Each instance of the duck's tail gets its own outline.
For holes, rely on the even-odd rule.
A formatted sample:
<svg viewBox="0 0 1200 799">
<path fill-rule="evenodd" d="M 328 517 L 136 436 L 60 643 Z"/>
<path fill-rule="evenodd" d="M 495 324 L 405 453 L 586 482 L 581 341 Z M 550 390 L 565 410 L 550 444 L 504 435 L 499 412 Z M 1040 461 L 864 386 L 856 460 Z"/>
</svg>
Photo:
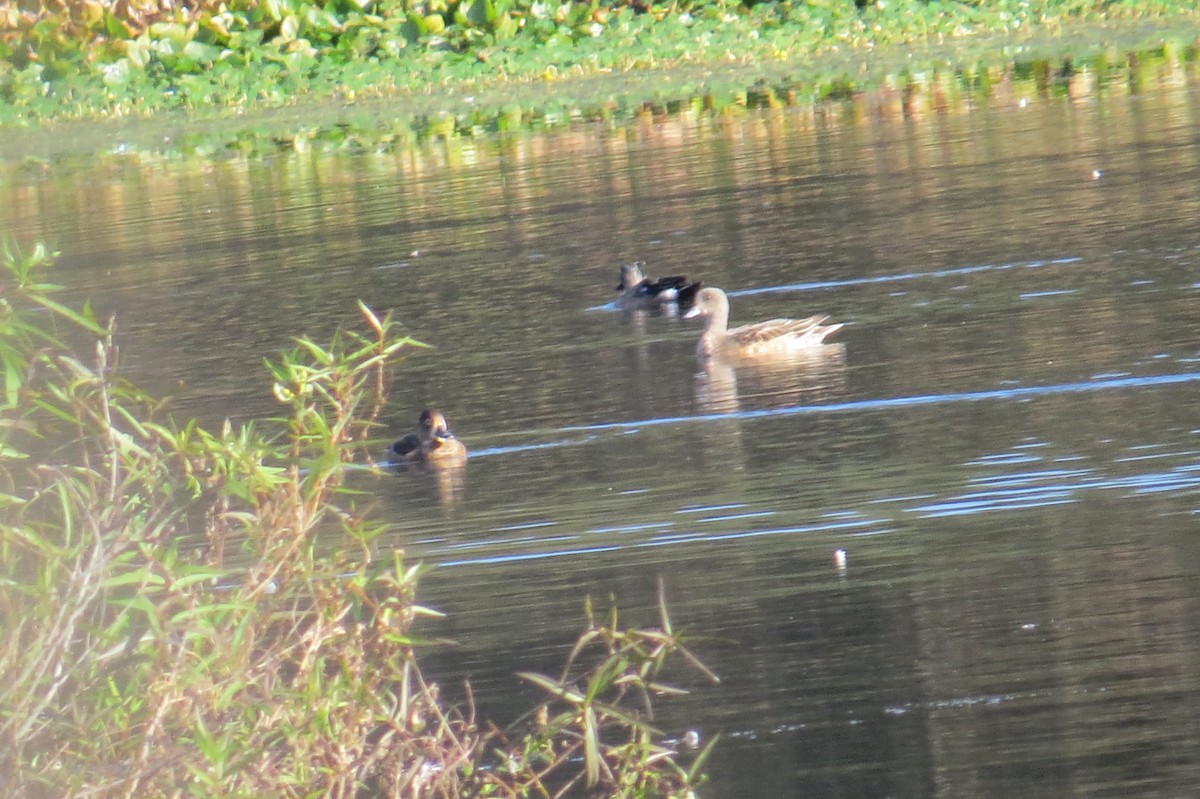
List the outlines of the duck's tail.
<svg viewBox="0 0 1200 799">
<path fill-rule="evenodd" d="M 831 337 L 844 327 L 846 323 L 823 324 L 823 319 L 814 328 L 812 335 L 816 337 L 822 342 Z"/>
</svg>

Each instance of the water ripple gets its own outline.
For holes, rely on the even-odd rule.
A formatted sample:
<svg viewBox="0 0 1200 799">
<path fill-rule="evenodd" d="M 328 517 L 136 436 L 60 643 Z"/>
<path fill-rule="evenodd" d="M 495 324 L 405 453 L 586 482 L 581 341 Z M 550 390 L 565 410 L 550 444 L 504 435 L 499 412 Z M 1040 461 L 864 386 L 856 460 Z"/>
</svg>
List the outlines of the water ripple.
<svg viewBox="0 0 1200 799">
<path fill-rule="evenodd" d="M 575 547 L 564 550 L 545 550 L 547 544 L 578 540 L 578 536 L 564 535 L 543 538 L 525 537 L 503 540 L 496 539 L 446 546 L 440 551 L 460 555 L 459 559 L 440 561 L 441 567 L 490 564 L 535 560 L 552 557 L 575 556 L 613 552 L 633 548 L 647 548 L 699 542 L 714 542 L 783 535 L 814 534 L 836 531 L 845 531 L 855 535 L 875 535 L 883 531 L 884 520 L 862 517 L 849 520 L 757 529 L 741 529 L 717 533 L 704 533 L 693 531 L 664 531 L 643 540 L 637 540 L 622 544 L 610 544 L 591 547 Z M 522 552 L 482 554 L 476 557 L 461 557 L 467 550 L 511 545 L 525 545 Z M 632 525 L 625 528 L 590 529 L 590 533 L 616 532 L 636 532 L 674 526 L 665 522 L 661 524 Z M 774 511 L 762 514 L 746 514 L 746 516 L 774 515 Z M 695 523 L 703 523 L 714 519 L 698 519 Z"/>
<path fill-rule="evenodd" d="M 1200 464 L 1193 461 L 1200 453 L 1192 449 L 1114 458 L 1112 464 L 1163 460 L 1169 458 L 1185 458 L 1193 460 L 1163 470 L 1116 476 L 1105 475 L 1097 469 L 1052 469 L 975 477 L 968 484 L 976 488 L 985 488 L 904 509 L 925 518 L 972 515 L 979 513 L 1041 507 L 1081 501 L 1081 493 L 1096 490 L 1124 490 L 1131 496 L 1176 492 L 1200 489 Z M 1151 446 L 1130 448 L 1136 451 L 1156 447 Z M 977 460 L 967 465 L 980 465 L 981 461 Z"/>
<path fill-rule="evenodd" d="M 968 479 L 968 490 L 954 495 L 917 494 L 868 500 L 869 504 L 901 504 L 897 512 L 928 519 L 1042 508 L 1079 502 L 1088 491 L 1126 491 L 1128 496 L 1200 490 L 1200 449 L 1166 449 L 1157 444 L 1128 446 L 1123 455 L 1113 458 L 1110 465 L 1133 463 L 1160 464 L 1171 458 L 1183 461 L 1154 471 L 1117 475 L 1106 474 L 1098 467 L 1079 468 L 1015 468 L 1049 460 L 1028 455 L 1029 451 L 1053 446 L 1050 442 L 1025 440 L 1014 444 L 1009 451 L 982 455 L 962 464 L 967 468 L 994 470 Z M 687 518 L 690 529 L 678 529 L 675 521 L 659 521 L 589 528 L 586 534 L 630 536 L 624 543 L 579 547 L 580 536 L 555 531 L 553 535 L 524 534 L 509 538 L 463 543 L 443 542 L 440 552 L 457 558 L 441 562 L 442 566 L 503 563 L 555 557 L 588 555 L 634 549 L 798 535 L 842 534 L 855 537 L 894 532 L 894 518 L 874 518 L 852 508 L 824 512 L 819 520 L 808 523 L 770 527 L 753 527 L 753 521 L 778 515 L 774 509 L 756 509 L 748 503 L 684 505 L 670 513 Z M 560 522 L 544 519 L 493 528 L 493 532 L 522 532 L 560 526 Z M 716 523 L 747 523 L 751 525 L 710 532 L 696 528 Z M 1068 454 L 1054 457 L 1053 462 L 1095 460 L 1084 456 Z M 568 544 L 570 549 L 552 550 L 549 546 Z M 493 550 L 470 556 L 470 550 Z M 522 550 L 497 553 L 495 548 Z M 1200 375 L 1179 376 L 1192 380 Z"/>
<path fill-rule="evenodd" d="M 490 447 L 471 451 L 469 455 L 472 459 L 491 456 L 559 448 L 589 444 L 595 440 L 595 436 L 586 436 L 584 437 L 567 440 L 532 443 L 507 446 Z"/>
<path fill-rule="evenodd" d="M 1054 443 L 1026 437 L 1005 451 L 981 454 L 962 463 L 963 468 L 984 472 L 968 476 L 965 489 L 956 494 L 918 493 L 865 500 L 870 505 L 894 507 L 888 518 L 875 518 L 854 509 L 828 511 L 815 521 L 758 528 L 755 523 L 777 515 L 778 511 L 742 502 L 688 504 L 666 512 L 667 518 L 647 522 L 595 526 L 576 536 L 562 529 L 569 522 L 543 518 L 492 529 L 491 533 L 517 533 L 514 537 L 435 546 L 433 552 L 452 559 L 442 561 L 441 566 L 506 563 L 680 545 L 689 546 L 776 536 L 839 535 L 853 537 L 894 532 L 896 517 L 942 518 L 1042 508 L 1079 502 L 1085 492 L 1118 490 L 1131 496 L 1200 490 L 1200 449 L 1164 448 L 1153 444 L 1128 446 L 1108 463 L 1110 468 L 1131 464 L 1159 468 L 1135 474 L 1107 474 L 1092 456 L 1054 452 Z M 1078 382 L 1036 386 L 1008 386 L 990 390 L 867 399 L 769 409 L 600 423 L 559 428 L 559 434 L 585 432 L 585 436 L 566 436 L 563 441 L 487 449 L 476 454 L 495 454 L 596 442 L 600 430 L 631 434 L 643 428 L 732 418 L 743 419 L 885 409 L 1159 387 L 1200 381 L 1200 372 L 1141 376 L 1105 376 Z M 623 541 L 583 545 L 583 535 L 622 536 Z"/>
<path fill-rule="evenodd" d="M 437 565 L 444 567 L 505 563 L 545 559 L 555 557 L 567 557 L 610 552 L 621 550 L 621 546 L 597 546 L 593 547 L 553 551 L 537 551 L 488 556 L 484 557 L 442 561 Z"/>
<path fill-rule="evenodd" d="M 846 287 L 904 282 L 925 279 L 939 279 L 951 277 L 1024 268 L 1029 269 L 1076 264 L 1084 260 L 1079 257 L 1064 257 L 1056 259 L 967 266 L 948 269 L 837 280 L 800 283 L 741 290 L 727 292 L 731 296 L 747 296 L 774 293 L 812 291 Z"/>
<path fill-rule="evenodd" d="M 1035 386 L 1016 387 L 967 392 L 869 399 L 830 403 L 721 413 L 663 417 L 621 422 L 607 422 L 561 427 L 562 432 L 591 432 L 607 430 L 627 430 L 634 428 L 729 419 L 745 419 L 874 410 L 944 404 L 1011 399 L 1023 399 L 1057 395 L 1167 386 L 1200 381 L 1200 372 L 1188 372 L 1174 374 L 1154 375 Z"/>
</svg>

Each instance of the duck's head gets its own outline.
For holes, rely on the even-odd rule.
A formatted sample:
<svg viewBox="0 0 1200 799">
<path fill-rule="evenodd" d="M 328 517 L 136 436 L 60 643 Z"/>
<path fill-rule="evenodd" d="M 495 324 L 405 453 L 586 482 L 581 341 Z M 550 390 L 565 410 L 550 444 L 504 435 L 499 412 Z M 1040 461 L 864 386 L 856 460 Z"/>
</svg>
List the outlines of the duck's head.
<svg viewBox="0 0 1200 799">
<path fill-rule="evenodd" d="M 645 278 L 641 268 L 644 264 L 643 260 L 633 263 L 621 265 L 621 276 L 619 284 L 615 287 L 617 291 L 622 291 L 630 289 L 641 283 Z"/>
<path fill-rule="evenodd" d="M 705 287 L 696 292 L 693 305 L 684 315 L 685 319 L 700 317 L 708 317 L 728 312 L 728 300 L 725 294 L 721 289 L 713 287 Z"/>
<path fill-rule="evenodd" d="M 419 421 L 420 438 L 425 441 L 432 441 L 440 444 L 447 439 L 453 439 L 454 435 L 450 430 L 444 416 L 438 409 L 427 409 L 422 412 Z"/>
</svg>

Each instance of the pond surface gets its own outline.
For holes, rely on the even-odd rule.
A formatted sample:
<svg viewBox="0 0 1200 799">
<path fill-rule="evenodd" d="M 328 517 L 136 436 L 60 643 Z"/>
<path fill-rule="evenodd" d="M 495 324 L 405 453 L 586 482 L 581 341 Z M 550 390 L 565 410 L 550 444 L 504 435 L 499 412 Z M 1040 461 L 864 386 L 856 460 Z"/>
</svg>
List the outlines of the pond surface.
<svg viewBox="0 0 1200 799">
<path fill-rule="evenodd" d="M 721 735 L 704 795 L 749 797 L 1190 796 L 1200 781 L 1200 402 L 1200 93 L 1179 75 L 1155 85 L 1070 87 L 1027 98 L 1015 90 L 984 108 L 900 108 L 899 101 L 711 120 L 683 117 L 494 143 L 454 141 L 399 155 L 290 154 L 267 160 L 222 159 L 186 165 L 129 157 L 0 184 L 0 226 L 62 250 L 57 278 L 103 313 L 117 312 L 127 373 L 172 397 L 177 416 L 243 420 L 276 413 L 262 361 L 301 334 L 321 337 L 356 320 L 355 299 L 395 313 L 413 336 L 432 344 L 399 368 L 387 422 L 394 435 L 412 428 L 422 407 L 439 406 L 473 453 L 460 496 L 425 474 L 393 474 L 370 484 L 393 527 L 384 543 L 436 567 L 424 580 L 423 601 L 449 614 L 426 632 L 459 642 L 426 660 L 452 696 L 469 677 L 482 714 L 506 722 L 536 699 L 512 672 L 555 669 L 583 622 L 583 596 L 617 601 L 626 622 L 653 624 L 657 577 L 664 578 L 676 626 L 702 636 L 692 647 L 724 680 L 710 687 L 680 663 L 677 681 L 697 691 L 663 706 L 662 727 Z M 730 291 L 734 323 L 823 312 L 847 323 L 834 356 L 789 369 L 700 370 L 693 356 L 698 326 L 664 315 L 625 315 L 609 307 L 620 262 L 643 259 L 652 275 L 684 273 Z"/>
</svg>

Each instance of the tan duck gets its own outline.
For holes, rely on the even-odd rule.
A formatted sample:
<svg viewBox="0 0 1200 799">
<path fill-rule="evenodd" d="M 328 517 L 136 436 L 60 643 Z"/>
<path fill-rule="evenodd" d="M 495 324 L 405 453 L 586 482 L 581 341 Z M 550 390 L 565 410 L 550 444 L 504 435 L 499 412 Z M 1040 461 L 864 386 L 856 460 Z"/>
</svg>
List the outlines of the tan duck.
<svg viewBox="0 0 1200 799">
<path fill-rule="evenodd" d="M 443 413 L 435 409 L 425 409 L 420 416 L 417 430 L 399 439 L 391 446 L 390 451 L 400 462 L 411 463 L 425 463 L 443 465 L 452 465 L 465 462 L 467 455 L 467 448 L 449 429 Z"/>
<path fill-rule="evenodd" d="M 729 303 L 726 293 L 718 288 L 708 287 L 699 290 L 693 307 L 686 313 L 684 318 L 705 317 L 706 325 L 697 347 L 697 356 L 701 358 L 723 358 L 731 360 L 750 360 L 783 357 L 812 351 L 822 345 L 825 339 L 842 328 L 842 323 L 825 325 L 828 315 L 816 315 L 802 320 L 778 319 L 728 329 Z"/>
<path fill-rule="evenodd" d="M 621 265 L 620 280 L 615 289 L 619 292 L 616 302 L 617 307 L 627 310 L 650 309 L 677 305 L 681 308 L 689 307 L 701 285 L 698 281 L 688 284 L 686 276 L 668 276 L 656 280 L 645 276 L 642 270 L 644 262 Z"/>
</svg>

